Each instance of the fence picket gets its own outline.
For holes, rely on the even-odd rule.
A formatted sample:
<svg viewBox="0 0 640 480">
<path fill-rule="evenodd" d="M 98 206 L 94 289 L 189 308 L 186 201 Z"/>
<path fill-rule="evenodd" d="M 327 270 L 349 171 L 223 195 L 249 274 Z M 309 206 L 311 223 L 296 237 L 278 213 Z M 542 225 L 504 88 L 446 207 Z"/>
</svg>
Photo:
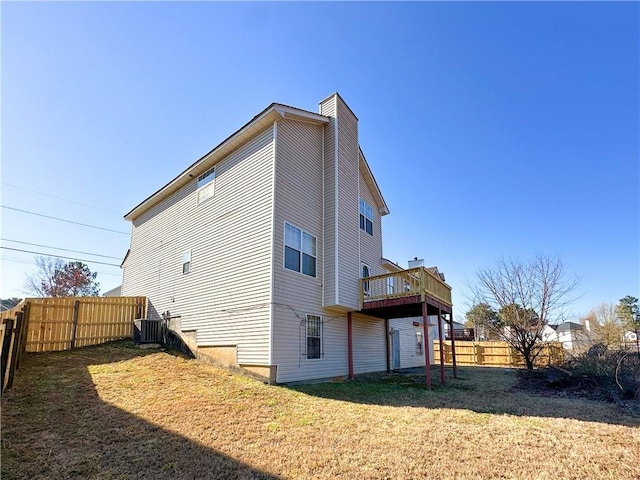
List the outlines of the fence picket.
<svg viewBox="0 0 640 480">
<path fill-rule="evenodd" d="M 484 342 L 456 341 L 456 363 L 459 365 L 470 365 L 504 367 L 510 366 L 521 367 L 525 365 L 524 358 L 508 344 L 505 342 Z M 535 366 L 545 366 L 549 364 L 560 364 L 564 359 L 564 350 L 560 344 L 551 343 L 545 346 L 543 350 L 536 359 Z M 451 341 L 444 341 L 445 363 L 452 363 L 451 346 Z M 439 358 L 439 341 L 434 342 L 434 355 L 436 359 Z"/>
</svg>

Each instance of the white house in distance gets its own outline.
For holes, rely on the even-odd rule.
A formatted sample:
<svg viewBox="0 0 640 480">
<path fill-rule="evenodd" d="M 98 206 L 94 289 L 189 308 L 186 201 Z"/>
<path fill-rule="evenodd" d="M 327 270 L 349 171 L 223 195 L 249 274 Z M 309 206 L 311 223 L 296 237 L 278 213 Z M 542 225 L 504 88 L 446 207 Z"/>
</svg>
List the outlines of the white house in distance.
<svg viewBox="0 0 640 480">
<path fill-rule="evenodd" d="M 406 270 L 382 257 L 381 217 L 390 213 L 358 142 L 358 120 L 337 92 L 320 102 L 319 114 L 274 103 L 124 216 L 132 223 L 131 245 L 123 264 L 122 295 L 146 295 L 149 318 L 171 317 L 171 326 L 198 356 L 211 358 L 223 364 L 240 367 L 273 384 L 331 378 L 429 364 L 433 358 L 433 338 L 443 329 L 439 317 L 452 320 L 451 290 L 437 270 L 418 263 Z M 423 338 L 430 338 L 425 351 Z"/>
</svg>

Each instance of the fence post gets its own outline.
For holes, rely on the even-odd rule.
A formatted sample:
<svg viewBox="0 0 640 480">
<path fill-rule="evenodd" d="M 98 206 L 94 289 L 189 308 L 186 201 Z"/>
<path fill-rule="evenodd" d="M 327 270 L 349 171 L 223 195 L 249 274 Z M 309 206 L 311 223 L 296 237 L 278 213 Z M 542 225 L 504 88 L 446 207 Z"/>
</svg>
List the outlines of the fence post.
<svg viewBox="0 0 640 480">
<path fill-rule="evenodd" d="M 17 369 L 17 363 L 21 342 L 21 335 L 24 312 L 17 312 L 15 326 L 13 330 L 13 340 L 11 343 L 11 353 L 7 375 L 4 381 L 3 389 L 8 389 L 12 388 L 16 367 Z"/>
<path fill-rule="evenodd" d="M 0 368 L 1 372 L 0 381 L 0 386 L 4 387 L 6 375 L 8 370 L 9 362 L 9 357 L 13 332 L 14 323 L 14 319 L 7 318 L 5 322 L 5 329 L 3 333 L 2 349 L 1 354 L 1 363 Z"/>
<path fill-rule="evenodd" d="M 26 302 L 22 309 L 23 317 L 22 326 L 20 334 L 21 341 L 20 346 L 18 353 L 17 364 L 16 368 L 19 368 L 20 366 L 23 354 L 26 352 L 26 346 L 28 334 L 28 329 L 30 310 L 30 306 L 29 302 Z"/>
<path fill-rule="evenodd" d="M 74 308 L 72 320 L 72 328 L 71 333 L 70 348 L 74 348 L 75 346 L 76 334 L 78 319 L 79 309 L 80 303 L 79 299 L 74 302 Z"/>
</svg>

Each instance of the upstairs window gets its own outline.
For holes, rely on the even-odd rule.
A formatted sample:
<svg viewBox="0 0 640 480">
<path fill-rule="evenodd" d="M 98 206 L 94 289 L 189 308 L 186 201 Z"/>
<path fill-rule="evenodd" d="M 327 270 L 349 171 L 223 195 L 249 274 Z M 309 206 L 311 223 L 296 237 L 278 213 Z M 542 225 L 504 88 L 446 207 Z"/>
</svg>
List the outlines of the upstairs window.
<svg viewBox="0 0 640 480">
<path fill-rule="evenodd" d="M 360 228 L 368 233 L 368 234 L 373 235 L 373 210 L 371 206 L 362 199 L 359 199 L 359 210 Z"/>
<path fill-rule="evenodd" d="M 390 294 L 394 294 L 394 277 L 387 277 L 386 282 L 386 286 L 387 294 L 392 295 Z"/>
<path fill-rule="evenodd" d="M 307 314 L 306 317 L 306 355 L 307 359 L 321 359 L 322 353 L 321 347 L 322 337 L 322 318 L 319 316 Z"/>
<path fill-rule="evenodd" d="M 182 261 L 182 273 L 185 274 L 189 273 L 190 271 L 191 256 L 191 252 L 190 250 L 183 252 Z"/>
<path fill-rule="evenodd" d="M 316 277 L 316 238 L 308 233 L 288 223 L 285 223 L 285 239 L 284 268 L 301 273 L 309 276 Z"/>
<path fill-rule="evenodd" d="M 197 182 L 197 188 L 198 204 L 199 204 L 213 197 L 214 193 L 215 177 L 215 168 L 212 168 L 207 171 L 199 176 Z"/>
<path fill-rule="evenodd" d="M 368 296 L 367 297 L 371 295 L 370 288 L 370 283 L 367 279 L 370 275 L 370 271 L 368 266 L 364 264 L 362 264 L 362 274 L 363 282 L 363 292 L 364 296 Z"/>
</svg>

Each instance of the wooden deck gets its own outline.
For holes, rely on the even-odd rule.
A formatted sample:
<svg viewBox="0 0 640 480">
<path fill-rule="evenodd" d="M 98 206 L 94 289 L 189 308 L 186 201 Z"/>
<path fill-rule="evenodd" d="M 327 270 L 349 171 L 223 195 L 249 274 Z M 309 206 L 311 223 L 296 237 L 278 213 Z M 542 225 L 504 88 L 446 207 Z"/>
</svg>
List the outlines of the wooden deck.
<svg viewBox="0 0 640 480">
<path fill-rule="evenodd" d="M 362 310 L 419 303 L 426 302 L 450 313 L 452 305 L 451 298 L 451 287 L 434 273 L 424 267 L 419 267 L 360 279 L 360 304 Z"/>
</svg>

